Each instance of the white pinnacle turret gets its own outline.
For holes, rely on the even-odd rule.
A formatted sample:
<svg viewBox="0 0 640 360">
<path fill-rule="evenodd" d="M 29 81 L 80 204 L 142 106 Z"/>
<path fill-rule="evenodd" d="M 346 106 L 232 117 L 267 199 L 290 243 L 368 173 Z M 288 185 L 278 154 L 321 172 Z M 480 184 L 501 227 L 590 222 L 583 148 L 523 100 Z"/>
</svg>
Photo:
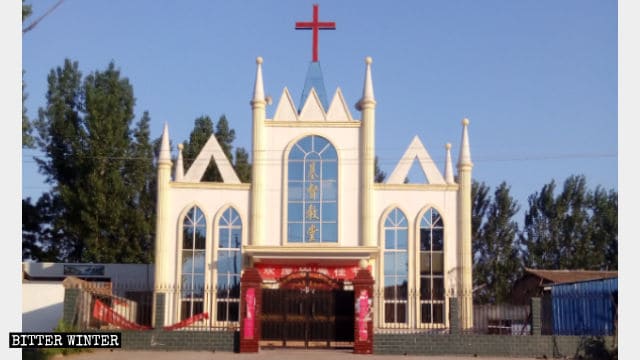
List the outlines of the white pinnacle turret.
<svg viewBox="0 0 640 360">
<path fill-rule="evenodd" d="M 373 209 L 375 208 L 373 193 L 375 166 L 375 112 L 376 102 L 374 97 L 371 73 L 371 57 L 365 58 L 366 68 L 365 79 L 362 99 L 356 104 L 356 108 L 361 112 L 360 145 L 359 153 L 361 161 L 360 168 L 360 190 L 362 193 L 360 200 L 361 217 L 360 224 L 360 245 L 367 246 L 375 246 L 377 238 L 375 234 L 375 217 Z"/>
<path fill-rule="evenodd" d="M 447 184 L 453 184 L 454 182 L 453 168 L 452 164 L 451 153 L 450 148 L 451 150 L 451 144 L 447 143 L 445 147 L 446 149 L 445 171 L 445 180 Z"/>
<path fill-rule="evenodd" d="M 256 60 L 257 67 L 256 74 L 252 103 L 259 102 L 265 102 L 265 98 L 263 82 L 262 73 L 262 65 L 263 61 L 262 57 L 257 57 Z"/>
<path fill-rule="evenodd" d="M 366 57 L 365 61 L 366 65 L 365 80 L 363 88 L 363 93 L 362 97 L 358 103 L 356 104 L 356 108 L 360 111 L 362 110 L 364 105 L 368 103 L 375 104 L 375 100 L 373 86 L 372 82 L 371 69 L 372 57 Z"/>
<path fill-rule="evenodd" d="M 162 135 L 160 152 L 159 155 L 159 163 L 171 163 L 171 158 L 169 140 L 168 124 L 165 122 Z"/>
<path fill-rule="evenodd" d="M 171 259 L 168 255 L 172 250 L 171 232 L 174 228 L 170 219 L 169 191 L 171 179 L 171 165 L 172 165 L 169 140 L 168 124 L 165 122 L 162 134 L 160 151 L 157 169 L 157 190 L 155 239 L 154 292 L 156 296 L 159 293 L 163 293 L 168 286 L 172 286 L 174 278 Z M 159 327 L 165 326 L 166 322 L 171 323 L 173 319 L 156 316 L 156 312 L 165 313 L 165 308 L 154 308 L 153 325 Z M 158 318 L 162 319 L 156 323 Z"/>
<path fill-rule="evenodd" d="M 463 129 L 459 159 L 458 162 L 458 167 L 465 165 L 468 166 L 473 166 L 471 159 L 469 142 L 468 137 L 468 130 L 469 120 L 466 118 L 462 120 Z"/>
<path fill-rule="evenodd" d="M 265 190 L 267 178 L 265 163 L 266 150 L 265 145 L 265 123 L 266 113 L 265 108 L 267 103 L 264 91 L 262 73 L 262 57 L 257 57 L 256 62 L 257 66 L 253 97 L 251 101 L 252 115 L 252 146 L 253 164 L 252 171 L 251 200 L 249 238 L 252 245 L 262 245 L 265 235 L 265 225 L 267 208 L 265 197 Z"/>
<path fill-rule="evenodd" d="M 471 237 L 472 227 L 472 172 L 473 164 L 471 161 L 470 149 L 468 137 L 468 127 L 469 121 L 465 118 L 462 123 L 463 131 L 458 166 L 458 245 L 458 299 L 460 307 L 459 312 L 460 325 L 462 329 L 469 329 L 473 327 L 473 314 L 472 251 Z"/>
<path fill-rule="evenodd" d="M 178 155 L 175 172 L 175 181 L 179 181 L 183 180 L 184 176 L 183 157 L 183 153 L 182 153 L 184 146 L 181 142 L 177 147 L 178 147 Z"/>
</svg>

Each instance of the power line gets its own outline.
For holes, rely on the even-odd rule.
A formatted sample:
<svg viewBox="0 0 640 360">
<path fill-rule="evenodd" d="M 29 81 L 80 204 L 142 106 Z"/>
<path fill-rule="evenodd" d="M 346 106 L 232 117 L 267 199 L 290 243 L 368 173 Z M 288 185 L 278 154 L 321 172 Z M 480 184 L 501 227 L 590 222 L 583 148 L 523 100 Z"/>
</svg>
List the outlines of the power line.
<svg viewBox="0 0 640 360">
<path fill-rule="evenodd" d="M 55 10 L 64 0 L 60 0 L 46 12 L 38 18 L 31 23 L 31 24 L 24 28 L 23 27 L 22 33 L 24 34 L 29 31 L 31 30 L 41 21 L 47 16 Z"/>
<path fill-rule="evenodd" d="M 574 159 L 612 158 L 617 158 L 617 153 L 572 153 L 568 154 L 527 155 L 511 157 L 498 157 L 492 156 L 486 157 L 480 156 L 471 158 L 473 162 L 498 162 L 521 161 L 538 161 L 551 160 Z M 144 157 L 116 156 L 78 156 L 76 158 L 102 160 L 121 160 L 152 161 L 156 158 Z M 379 163 L 388 164 L 396 164 L 408 162 L 413 162 L 415 159 L 406 160 L 402 159 L 394 159 L 383 157 L 378 157 Z M 341 164 L 349 165 L 359 163 L 359 158 L 349 158 L 341 157 L 339 160 Z M 262 164 L 276 164 L 283 161 L 279 159 L 267 159 Z M 22 163 L 35 163 L 36 160 L 23 156 Z M 195 162 L 197 158 L 183 158 L 183 161 L 191 162 Z M 265 152 L 283 152 L 280 150 L 262 150 Z M 444 162 L 444 158 L 437 161 L 432 159 L 431 162 Z"/>
</svg>

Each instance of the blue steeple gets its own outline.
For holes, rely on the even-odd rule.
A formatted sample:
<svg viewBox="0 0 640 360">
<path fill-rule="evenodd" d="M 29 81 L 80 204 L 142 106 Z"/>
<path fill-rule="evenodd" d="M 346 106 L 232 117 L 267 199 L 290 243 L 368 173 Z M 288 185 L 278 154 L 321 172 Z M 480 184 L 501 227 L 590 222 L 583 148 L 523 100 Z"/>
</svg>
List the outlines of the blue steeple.
<svg viewBox="0 0 640 360">
<path fill-rule="evenodd" d="M 319 62 L 311 62 L 306 75 L 305 83 L 299 105 L 298 112 L 300 112 L 311 91 L 312 88 L 314 88 L 323 106 L 325 111 L 327 111 L 329 105 L 327 99 L 321 67 Z"/>
</svg>

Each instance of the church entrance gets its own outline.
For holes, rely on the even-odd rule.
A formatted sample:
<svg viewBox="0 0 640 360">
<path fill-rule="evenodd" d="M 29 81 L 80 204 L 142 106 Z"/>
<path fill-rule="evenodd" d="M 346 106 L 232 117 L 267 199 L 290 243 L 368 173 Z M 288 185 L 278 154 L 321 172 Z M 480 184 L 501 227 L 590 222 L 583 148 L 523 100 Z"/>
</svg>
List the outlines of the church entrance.
<svg viewBox="0 0 640 360">
<path fill-rule="evenodd" d="M 280 280 L 279 289 L 263 289 L 262 313 L 261 318 L 261 345 L 267 347 L 302 347 L 307 348 L 316 347 L 333 348 L 353 346 L 354 332 L 354 295 L 353 291 L 344 290 L 343 283 L 317 272 L 306 271 L 293 273 Z"/>
</svg>

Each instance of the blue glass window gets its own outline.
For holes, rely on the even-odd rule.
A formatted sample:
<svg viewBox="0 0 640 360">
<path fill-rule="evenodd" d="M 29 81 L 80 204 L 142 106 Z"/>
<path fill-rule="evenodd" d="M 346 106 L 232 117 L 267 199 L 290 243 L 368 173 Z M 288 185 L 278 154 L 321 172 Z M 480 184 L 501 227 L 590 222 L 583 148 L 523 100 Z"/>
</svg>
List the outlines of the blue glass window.
<svg viewBox="0 0 640 360">
<path fill-rule="evenodd" d="M 182 240 L 181 273 L 181 319 L 186 319 L 203 311 L 204 291 L 205 257 L 206 227 L 206 221 L 202 212 L 198 207 L 191 207 L 183 219 L 182 232 L 183 236 Z"/>
<path fill-rule="evenodd" d="M 304 138 L 297 142 L 290 151 L 288 162 L 288 217 L 287 221 L 288 237 L 288 243 L 338 242 L 337 229 L 337 196 L 337 152 L 333 145 L 326 139 L 320 136 L 312 135 Z"/>
<path fill-rule="evenodd" d="M 384 223 L 384 277 L 384 322 L 389 324 L 394 323 L 406 324 L 408 320 L 407 308 L 408 292 L 407 294 L 408 282 L 408 223 L 405 215 L 400 209 L 394 208 L 388 215 Z"/>
<path fill-rule="evenodd" d="M 444 281 L 444 228 L 443 221 L 437 210 L 430 208 L 424 213 L 421 219 L 420 226 L 420 302 L 421 322 L 424 324 L 439 324 L 444 323 L 444 302 L 445 298 Z"/>
<path fill-rule="evenodd" d="M 240 280 L 240 276 L 242 267 L 241 247 L 242 243 L 242 222 L 237 211 L 232 208 L 228 208 L 223 213 L 219 221 L 218 226 L 219 243 L 217 251 L 217 286 L 216 293 L 217 297 L 216 316 L 217 321 L 239 321 Z"/>
</svg>

